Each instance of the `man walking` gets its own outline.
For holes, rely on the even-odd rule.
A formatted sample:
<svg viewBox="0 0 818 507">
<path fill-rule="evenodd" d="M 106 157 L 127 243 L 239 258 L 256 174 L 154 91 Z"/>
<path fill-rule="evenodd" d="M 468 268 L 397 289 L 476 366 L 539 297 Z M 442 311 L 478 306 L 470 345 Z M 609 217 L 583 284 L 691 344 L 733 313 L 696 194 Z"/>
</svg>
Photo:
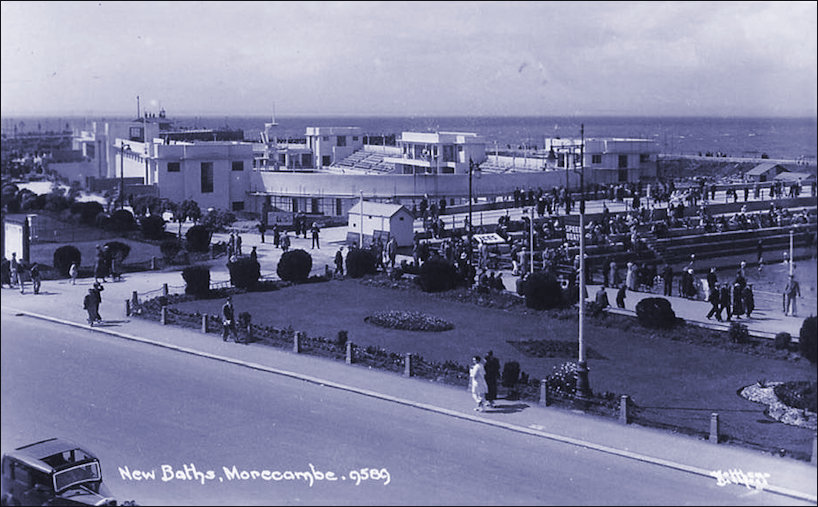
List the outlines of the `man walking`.
<svg viewBox="0 0 818 507">
<path fill-rule="evenodd" d="M 30 268 L 30 275 L 32 280 L 33 286 L 34 294 L 38 294 L 41 286 L 41 277 L 38 265 L 35 261 Z"/>
<path fill-rule="evenodd" d="M 623 309 L 625 308 L 626 286 L 624 283 L 621 283 L 618 291 L 617 292 L 616 299 L 617 307 Z"/>
<path fill-rule="evenodd" d="M 394 236 L 389 239 L 386 246 L 387 254 L 389 261 L 390 267 L 394 270 L 396 260 L 397 246 L 396 240 L 395 240 Z"/>
<path fill-rule="evenodd" d="M 232 302 L 232 298 L 228 296 L 222 308 L 223 322 L 223 331 L 222 335 L 223 341 L 227 341 L 228 337 L 228 334 L 232 334 L 235 342 L 236 333 L 235 329 L 234 308 Z"/>
<path fill-rule="evenodd" d="M 338 250 L 335 255 L 334 261 L 335 265 L 335 269 L 334 273 L 342 277 L 344 276 L 343 259 L 343 245 Z"/>
<path fill-rule="evenodd" d="M 726 309 L 726 320 L 731 322 L 732 315 L 729 283 L 724 283 L 721 288 L 720 293 L 720 300 L 719 302 L 720 306 L 718 312 L 719 320 L 721 320 L 721 312 Z"/>
<path fill-rule="evenodd" d="M 497 383 L 500 373 L 500 361 L 493 355 L 493 351 L 490 350 L 487 354 L 485 362 L 485 378 L 487 385 L 487 390 L 486 399 L 490 407 L 494 407 L 494 401 L 497 397 Z"/>
<path fill-rule="evenodd" d="M 801 296 L 799 283 L 795 278 L 794 274 L 790 274 L 788 283 L 784 290 L 785 302 L 784 314 L 786 315 L 797 316 L 797 308 L 796 299 Z"/>
<path fill-rule="evenodd" d="M 672 267 L 668 263 L 664 268 L 662 276 L 664 285 L 664 296 L 668 296 L 668 297 L 672 295 L 673 271 Z"/>
<path fill-rule="evenodd" d="M 312 247 L 310 248 L 316 248 L 320 249 L 319 234 L 319 230 L 318 226 L 316 222 L 313 222 L 310 231 L 311 229 L 312 241 Z"/>
<path fill-rule="evenodd" d="M 10 263 L 10 285 L 12 288 L 19 282 L 20 278 L 20 265 L 16 257 L 16 252 L 12 252 L 12 257 Z"/>
<path fill-rule="evenodd" d="M 265 243 L 265 230 L 266 228 L 264 223 L 260 222 L 259 221 L 258 227 L 257 225 L 260 235 L 260 239 L 262 244 Z"/>
<path fill-rule="evenodd" d="M 711 305 L 711 308 L 706 317 L 709 320 L 715 315 L 718 321 L 721 321 L 721 313 L 719 305 L 721 297 L 719 288 L 717 283 L 714 282 L 710 287 L 710 291 L 708 299 Z"/>
<path fill-rule="evenodd" d="M 95 294 L 93 288 L 89 288 L 87 293 L 84 298 L 83 303 L 83 307 L 87 312 L 87 321 L 89 326 L 93 327 L 94 323 L 97 319 L 96 318 L 98 305 L 98 301 Z"/>
</svg>

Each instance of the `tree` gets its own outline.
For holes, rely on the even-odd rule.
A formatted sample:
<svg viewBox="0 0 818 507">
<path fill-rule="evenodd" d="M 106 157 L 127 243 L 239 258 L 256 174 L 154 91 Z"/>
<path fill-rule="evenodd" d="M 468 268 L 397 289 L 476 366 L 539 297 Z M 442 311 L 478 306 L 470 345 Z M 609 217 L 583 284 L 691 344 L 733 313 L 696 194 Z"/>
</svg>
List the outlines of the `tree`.
<svg viewBox="0 0 818 507">
<path fill-rule="evenodd" d="M 185 217 L 191 219 L 195 224 L 200 220 L 202 216 L 202 212 L 197 202 L 193 200 L 186 200 L 182 202 L 181 206 Z"/>
</svg>

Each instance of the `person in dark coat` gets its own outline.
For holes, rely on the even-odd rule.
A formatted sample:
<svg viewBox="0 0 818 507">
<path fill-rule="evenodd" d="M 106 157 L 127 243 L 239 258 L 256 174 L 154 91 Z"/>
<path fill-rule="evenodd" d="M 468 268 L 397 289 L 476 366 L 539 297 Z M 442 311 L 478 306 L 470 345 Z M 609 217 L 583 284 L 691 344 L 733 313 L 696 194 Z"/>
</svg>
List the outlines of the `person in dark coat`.
<svg viewBox="0 0 818 507">
<path fill-rule="evenodd" d="M 622 283 L 617 293 L 616 298 L 617 307 L 623 309 L 625 308 L 626 286 L 624 283 Z"/>
<path fill-rule="evenodd" d="M 720 317 L 722 311 L 726 310 L 726 320 L 731 322 L 732 312 L 731 305 L 730 290 L 729 283 L 725 283 L 721 288 L 720 293 L 720 302 L 719 300 L 720 307 L 718 313 Z"/>
<path fill-rule="evenodd" d="M 94 323 L 96 320 L 97 310 L 98 304 L 96 296 L 93 288 L 89 288 L 87 293 L 84 298 L 83 303 L 83 307 L 87 312 L 87 321 L 89 325 L 93 327 Z"/>
<path fill-rule="evenodd" d="M 705 318 L 710 319 L 715 315 L 718 321 L 722 320 L 721 316 L 720 305 L 720 293 L 718 285 L 715 281 L 710 287 L 710 292 L 708 300 L 711 304 L 711 308 Z"/>
<path fill-rule="evenodd" d="M 99 308 L 101 304 L 101 292 L 105 289 L 101 283 L 95 281 L 92 287 L 89 291 L 93 294 L 96 300 L 96 304 L 94 306 L 94 320 L 98 322 L 102 322 L 101 316 L 99 312 Z"/>
<path fill-rule="evenodd" d="M 737 281 L 733 284 L 732 303 L 732 314 L 738 318 L 744 313 L 742 296 L 743 290 L 740 283 Z"/>
<path fill-rule="evenodd" d="M 343 277 L 344 273 L 343 260 L 343 246 L 338 249 L 335 255 L 334 261 L 335 265 L 335 271 L 334 273 Z"/>
<path fill-rule="evenodd" d="M 664 285 L 664 296 L 672 296 L 672 289 L 673 279 L 674 275 L 672 267 L 668 264 L 664 268 L 662 276 Z"/>
<path fill-rule="evenodd" d="M 750 318 L 751 314 L 754 309 L 754 296 L 752 286 L 750 283 L 744 289 L 742 294 L 745 311 L 747 317 Z"/>
<path fill-rule="evenodd" d="M 494 402 L 497 398 L 497 381 L 500 375 L 500 361 L 493 355 L 493 351 L 490 350 L 487 354 L 484 367 L 485 369 L 485 378 L 488 389 L 486 397 L 490 407 L 494 407 Z"/>
</svg>

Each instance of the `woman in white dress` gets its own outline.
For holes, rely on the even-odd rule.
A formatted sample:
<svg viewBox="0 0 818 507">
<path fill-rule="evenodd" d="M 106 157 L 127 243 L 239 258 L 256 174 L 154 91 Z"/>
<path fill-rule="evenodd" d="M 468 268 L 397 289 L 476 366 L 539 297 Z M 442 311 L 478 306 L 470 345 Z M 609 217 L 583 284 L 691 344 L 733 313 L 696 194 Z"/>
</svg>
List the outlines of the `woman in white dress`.
<svg viewBox="0 0 818 507">
<path fill-rule="evenodd" d="M 470 383 L 472 396 L 478 406 L 473 409 L 476 411 L 482 411 L 486 402 L 486 396 L 488 388 L 485 378 L 485 369 L 480 356 L 474 356 L 472 366 L 470 370 Z"/>
</svg>

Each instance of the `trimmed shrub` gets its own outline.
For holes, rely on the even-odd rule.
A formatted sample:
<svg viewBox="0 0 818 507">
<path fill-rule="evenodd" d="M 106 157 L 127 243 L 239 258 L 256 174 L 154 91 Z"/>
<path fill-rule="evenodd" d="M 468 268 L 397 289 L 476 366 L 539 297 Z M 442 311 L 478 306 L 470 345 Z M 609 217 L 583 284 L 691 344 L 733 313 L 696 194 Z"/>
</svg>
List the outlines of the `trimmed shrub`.
<svg viewBox="0 0 818 507">
<path fill-rule="evenodd" d="M 143 237 L 150 239 L 160 239 L 163 237 L 165 230 L 165 221 L 160 215 L 151 215 L 140 219 L 140 226 Z"/>
<path fill-rule="evenodd" d="M 214 231 L 224 232 L 228 227 L 236 221 L 236 217 L 234 213 L 218 209 L 214 209 L 205 213 L 201 220 L 202 225 L 205 226 Z"/>
<path fill-rule="evenodd" d="M 130 245 L 122 242 L 116 241 L 112 241 L 104 244 L 104 247 L 107 247 L 108 251 L 112 257 L 116 258 L 119 263 L 123 262 L 127 258 L 129 254 L 131 249 Z"/>
<path fill-rule="evenodd" d="M 787 332 L 781 332 L 775 335 L 774 344 L 776 350 L 784 350 L 788 349 L 791 342 L 791 335 Z"/>
<path fill-rule="evenodd" d="M 793 381 L 780 384 L 774 387 L 774 391 L 779 400 L 787 406 L 803 410 L 808 410 L 814 412 L 818 409 L 818 389 L 815 389 L 818 385 L 815 381 Z"/>
<path fill-rule="evenodd" d="M 160 246 L 160 250 L 162 254 L 164 259 L 169 262 L 173 259 L 182 248 L 182 244 L 179 240 L 174 238 L 175 239 L 169 239 L 161 242 Z"/>
<path fill-rule="evenodd" d="M 747 343 L 749 340 L 749 331 L 746 325 L 738 322 L 731 322 L 728 331 L 728 335 L 731 342 L 736 343 Z"/>
<path fill-rule="evenodd" d="M 346 261 L 347 274 L 352 278 L 360 278 L 367 274 L 376 274 L 376 260 L 371 251 L 355 248 L 351 248 L 346 257 Z"/>
<path fill-rule="evenodd" d="M 312 267 L 312 258 L 310 254 L 300 248 L 295 250 L 290 250 L 282 254 L 278 264 L 276 272 L 282 280 L 294 282 L 303 282 L 307 280 Z"/>
<path fill-rule="evenodd" d="M 424 292 L 437 292 L 450 290 L 456 287 L 460 281 L 460 277 L 455 266 L 451 263 L 442 259 L 431 259 L 421 265 L 417 279 L 416 280 Z"/>
<path fill-rule="evenodd" d="M 574 362 L 566 362 L 553 368 L 553 373 L 546 377 L 546 384 L 548 390 L 558 395 L 572 397 L 575 395 L 576 391 L 578 364 Z"/>
<path fill-rule="evenodd" d="M 659 297 L 649 297 L 643 299 L 637 303 L 636 308 L 637 319 L 643 326 L 651 328 L 670 328 L 676 325 L 677 318 L 672 308 L 671 304 L 667 299 Z"/>
<path fill-rule="evenodd" d="M 236 287 L 248 290 L 254 288 L 260 277 L 260 264 L 248 257 L 240 257 L 234 262 L 228 262 L 227 266 L 229 270 L 231 284 Z"/>
<path fill-rule="evenodd" d="M 803 357 L 815 364 L 818 357 L 818 317 L 814 316 L 810 316 L 805 319 L 800 330 L 799 337 L 799 349 Z"/>
<path fill-rule="evenodd" d="M 114 232 L 125 232 L 137 229 L 138 227 L 134 217 L 130 211 L 124 209 L 120 209 L 111 213 L 110 219 L 107 224 L 108 229 Z"/>
<path fill-rule="evenodd" d="M 62 276 L 69 276 L 68 272 L 72 264 L 75 263 L 79 266 L 81 262 L 81 253 L 79 249 L 71 245 L 65 245 L 56 249 L 53 255 L 53 266 Z"/>
<path fill-rule="evenodd" d="M 209 251 L 212 234 L 211 230 L 201 225 L 193 225 L 187 232 L 185 236 L 187 249 L 192 252 L 202 252 L 206 253 Z"/>
<path fill-rule="evenodd" d="M 564 300 L 563 291 L 557 278 L 551 272 L 534 272 L 527 277 L 522 287 L 524 291 L 526 306 L 533 309 L 542 310 L 560 307 L 564 305 Z"/>
<path fill-rule="evenodd" d="M 197 296 L 205 296 L 209 294 L 210 290 L 210 274 L 209 267 L 200 265 L 186 267 L 182 272 L 182 276 L 186 283 L 185 293 Z"/>
<path fill-rule="evenodd" d="M 343 349 L 345 347 L 348 340 L 348 331 L 346 330 L 339 330 L 335 342 L 336 346 Z"/>
</svg>

